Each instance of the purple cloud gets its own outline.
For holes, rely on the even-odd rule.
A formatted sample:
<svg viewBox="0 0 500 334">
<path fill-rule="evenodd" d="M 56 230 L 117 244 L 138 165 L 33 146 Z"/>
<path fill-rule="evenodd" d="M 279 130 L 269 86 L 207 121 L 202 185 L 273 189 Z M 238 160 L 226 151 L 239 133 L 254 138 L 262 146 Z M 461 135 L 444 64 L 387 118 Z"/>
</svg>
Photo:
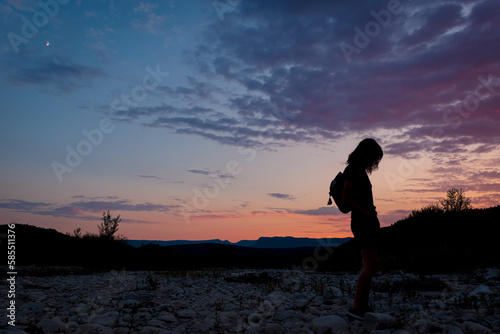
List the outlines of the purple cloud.
<svg viewBox="0 0 500 334">
<path fill-rule="evenodd" d="M 293 195 L 280 193 L 268 193 L 267 195 L 274 198 L 289 200 L 293 200 L 292 201 L 296 199 Z"/>
<path fill-rule="evenodd" d="M 297 210 L 293 212 L 296 214 L 306 215 L 315 216 L 342 216 L 346 215 L 342 213 L 334 206 L 329 206 L 327 207 L 321 207 L 317 209 L 303 210 Z"/>
<path fill-rule="evenodd" d="M 133 204 L 126 200 L 111 200 L 107 201 L 89 200 L 75 202 L 65 205 L 61 205 L 50 203 L 36 202 L 32 202 L 14 199 L 4 200 L 0 204 L 0 208 L 12 210 L 18 212 L 24 212 L 41 215 L 56 217 L 65 217 L 83 219 L 95 219 L 91 214 L 96 213 L 100 213 L 108 210 L 120 212 L 125 211 L 147 211 L 176 213 L 183 207 L 180 205 L 170 205 L 156 204 L 147 202 L 145 203 Z"/>
<path fill-rule="evenodd" d="M 500 51 L 500 32 L 496 27 L 496 14 L 500 9 L 500 4 L 494 1 L 455 1 L 440 3 L 430 1 L 402 2 L 375 36 L 371 36 L 368 44 L 352 55 L 352 62 L 348 63 L 340 47 L 341 43 L 355 44 L 357 29 L 364 31 L 370 22 L 377 24 L 376 16 L 387 10 L 387 1 L 371 1 L 354 5 L 348 1 L 323 2 L 313 5 L 297 1 L 278 1 L 271 2 L 243 2 L 233 11 L 225 13 L 223 21 L 216 19 L 206 27 L 200 43 L 193 49 L 184 51 L 185 60 L 197 73 L 196 78 L 189 76 L 184 85 L 159 87 L 153 94 L 162 98 L 162 104 L 111 112 L 118 118 L 130 121 L 148 118 L 143 124 L 148 127 L 162 128 L 173 133 L 195 135 L 226 145 L 250 146 L 266 148 L 302 143 L 318 144 L 353 134 L 357 135 L 378 130 L 393 131 L 395 136 L 387 139 L 387 153 L 409 157 L 425 152 L 452 154 L 469 152 L 489 153 L 498 145 L 500 78 L 498 55 Z M 177 106 L 188 100 L 190 108 Z"/>
</svg>

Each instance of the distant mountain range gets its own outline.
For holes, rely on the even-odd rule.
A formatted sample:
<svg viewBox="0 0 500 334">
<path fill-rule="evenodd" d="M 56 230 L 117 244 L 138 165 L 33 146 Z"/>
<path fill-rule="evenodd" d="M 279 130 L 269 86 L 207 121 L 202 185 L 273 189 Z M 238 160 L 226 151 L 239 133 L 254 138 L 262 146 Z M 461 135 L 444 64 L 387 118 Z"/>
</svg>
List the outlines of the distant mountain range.
<svg viewBox="0 0 500 334">
<path fill-rule="evenodd" d="M 350 237 L 342 238 L 297 238 L 289 236 L 284 237 L 261 237 L 257 240 L 242 240 L 235 243 L 232 243 L 226 240 L 215 239 L 194 241 L 190 240 L 172 240 L 168 241 L 154 240 L 127 240 L 128 244 L 134 247 L 139 247 L 152 244 L 163 246 L 194 245 L 195 244 L 213 244 L 232 245 L 244 247 L 259 248 L 271 249 L 274 248 L 290 248 L 313 247 L 323 246 L 330 247 L 336 247 L 350 240 Z"/>
</svg>

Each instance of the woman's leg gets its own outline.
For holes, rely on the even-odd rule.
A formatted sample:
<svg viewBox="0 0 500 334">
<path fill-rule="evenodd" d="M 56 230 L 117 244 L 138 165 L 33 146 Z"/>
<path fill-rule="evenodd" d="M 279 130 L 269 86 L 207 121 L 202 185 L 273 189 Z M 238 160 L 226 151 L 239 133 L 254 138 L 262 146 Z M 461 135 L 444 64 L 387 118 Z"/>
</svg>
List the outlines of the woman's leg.
<svg viewBox="0 0 500 334">
<path fill-rule="evenodd" d="M 367 309 L 372 278 L 374 274 L 377 262 L 377 248 L 372 248 L 370 249 L 361 249 L 362 261 L 362 268 L 357 282 L 356 291 L 353 308 L 355 309 Z"/>
</svg>

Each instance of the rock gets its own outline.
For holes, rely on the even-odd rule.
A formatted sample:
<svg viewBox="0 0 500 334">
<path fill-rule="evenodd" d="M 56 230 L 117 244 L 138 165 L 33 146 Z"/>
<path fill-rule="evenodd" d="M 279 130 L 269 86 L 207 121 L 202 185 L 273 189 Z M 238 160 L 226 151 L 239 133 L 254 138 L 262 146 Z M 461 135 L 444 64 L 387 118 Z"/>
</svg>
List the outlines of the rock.
<svg viewBox="0 0 500 334">
<path fill-rule="evenodd" d="M 129 308 L 129 309 L 134 307 L 138 307 L 141 303 L 140 301 L 132 299 L 126 299 L 128 300 L 124 300 L 120 302 L 119 302 L 118 306 L 123 309 L 124 308 Z"/>
<path fill-rule="evenodd" d="M 293 333 L 298 331 L 296 330 L 298 329 L 305 326 L 304 322 L 297 319 L 290 319 L 281 324 L 285 328 L 291 329 L 289 331 Z"/>
<path fill-rule="evenodd" d="M 260 323 L 258 322 L 262 319 L 262 315 L 257 313 L 253 313 L 248 316 L 248 322 L 251 323 Z"/>
<path fill-rule="evenodd" d="M 220 315 L 221 323 L 226 324 L 237 323 L 240 319 L 239 315 L 234 311 L 230 311 L 228 312 L 221 312 Z"/>
<path fill-rule="evenodd" d="M 4 331 L 2 331 L 2 334 L 28 334 L 25 331 L 18 328 L 12 327 L 14 328 L 10 328 Z"/>
<path fill-rule="evenodd" d="M 152 319 L 154 320 L 150 320 L 147 322 L 147 326 L 154 327 L 164 328 L 166 325 L 166 323 L 160 320 L 156 320 Z"/>
<path fill-rule="evenodd" d="M 310 321 L 311 319 L 309 315 L 304 313 L 300 311 L 297 311 L 295 314 L 294 318 L 302 321 Z"/>
<path fill-rule="evenodd" d="M 415 324 L 416 329 L 418 332 L 419 333 L 428 333 L 429 331 L 432 327 L 432 323 L 429 321 L 425 319 L 419 319 Z"/>
<path fill-rule="evenodd" d="M 78 323 L 71 321 L 70 321 L 66 323 L 65 327 L 66 333 L 73 333 L 75 332 L 77 327 L 78 327 Z"/>
<path fill-rule="evenodd" d="M 260 325 L 255 323 L 249 323 L 248 328 L 248 332 L 251 333 L 261 333 L 263 329 L 264 328 Z"/>
<path fill-rule="evenodd" d="M 47 305 L 41 302 L 27 302 L 20 306 L 19 309 L 20 312 L 39 313 L 43 311 L 43 310 L 46 306 Z"/>
<path fill-rule="evenodd" d="M 152 297 L 152 294 L 148 292 L 144 291 L 133 291 L 135 292 L 130 292 L 124 295 L 124 299 L 135 300 L 139 301 L 140 303 L 145 304 L 151 301 Z"/>
<path fill-rule="evenodd" d="M 484 285 L 481 285 L 475 289 L 470 295 L 473 296 L 478 296 L 484 294 L 492 294 L 492 292 L 490 288 L 488 286 Z"/>
<path fill-rule="evenodd" d="M 314 316 L 318 317 L 322 316 L 322 314 L 320 310 L 315 307 L 310 307 L 309 309 L 309 313 L 313 315 Z"/>
<path fill-rule="evenodd" d="M 464 334 L 464 332 L 459 328 L 455 326 L 451 325 L 446 325 L 443 331 L 443 334 Z"/>
<path fill-rule="evenodd" d="M 185 309 L 178 312 L 177 315 L 180 318 L 195 318 L 197 314 L 195 311 L 189 309 Z"/>
<path fill-rule="evenodd" d="M 37 326 L 41 328 L 42 329 L 44 333 L 65 333 L 66 325 L 58 318 L 54 318 L 52 319 L 44 319 L 39 322 L 38 322 Z"/>
<path fill-rule="evenodd" d="M 349 332 L 349 326 L 347 322 L 339 316 L 335 315 L 328 315 L 330 316 L 325 316 L 314 319 L 312 323 L 312 330 L 317 334 L 323 334 L 336 333 Z"/>
<path fill-rule="evenodd" d="M 79 313 L 90 313 L 91 309 L 92 311 L 92 306 L 88 304 L 80 303 L 75 309 L 76 312 Z"/>
<path fill-rule="evenodd" d="M 446 302 L 445 304 L 444 302 L 440 300 L 436 302 L 436 305 L 439 309 L 444 310 L 447 308 Z"/>
<path fill-rule="evenodd" d="M 281 321 L 292 318 L 295 316 L 295 312 L 292 310 L 287 310 L 282 312 L 278 312 L 274 315 L 274 319 L 281 322 Z"/>
<path fill-rule="evenodd" d="M 205 323 L 197 321 L 191 327 L 192 330 L 199 333 L 205 333 L 209 332 L 209 328 L 211 328 Z"/>
<path fill-rule="evenodd" d="M 298 283 L 309 281 L 308 272 L 288 272 L 272 292 L 260 284 L 225 281 L 193 275 L 188 284 L 183 283 L 183 279 L 172 277 L 153 293 L 140 283 L 144 277 L 144 273 L 127 272 L 127 279 L 110 285 L 112 275 L 108 274 L 55 277 L 34 277 L 26 295 L 20 292 L 17 304 L 16 329 L 0 324 L 0 332 L 8 334 L 17 329 L 35 326 L 45 333 L 111 333 L 115 334 L 164 333 L 208 333 L 215 330 L 216 319 L 220 331 L 258 333 L 328 333 L 405 334 L 422 333 L 467 334 L 500 333 L 500 313 L 489 314 L 486 308 L 461 307 L 452 301 L 463 296 L 479 301 L 483 297 L 493 305 L 499 304 L 497 270 L 493 281 L 479 285 L 471 285 L 471 276 L 467 274 L 447 275 L 435 275 L 431 282 L 453 282 L 453 289 L 434 299 L 434 287 L 420 284 L 421 278 L 413 274 L 389 274 L 375 279 L 391 288 L 391 296 L 387 290 L 380 290 L 375 304 L 382 313 L 368 314 L 363 321 L 346 322 L 343 318 L 352 297 L 344 296 L 337 287 L 341 278 L 345 282 L 355 282 L 357 275 L 348 273 L 338 277 L 317 273 L 319 278 L 328 277 L 331 281 L 324 294 L 318 295 L 307 286 L 303 287 Z M 400 277 L 399 287 L 408 282 L 418 282 L 419 293 L 405 297 L 401 289 L 393 289 L 389 283 L 398 281 L 396 277 Z M 407 320 L 400 326 L 396 325 L 392 311 Z M 223 311 L 214 312 L 217 302 L 223 302 Z M 354 285 L 349 283 L 352 292 Z"/>
<path fill-rule="evenodd" d="M 83 325 L 78 326 L 77 333 L 82 334 L 93 334 L 97 333 L 102 334 L 113 334 L 113 330 L 111 328 L 102 326 L 103 325 L 95 324 L 83 324 Z"/>
<path fill-rule="evenodd" d="M 282 326 L 276 323 L 267 323 L 264 330 L 266 334 L 279 334 L 283 333 L 283 329 Z"/>
<path fill-rule="evenodd" d="M 141 329 L 141 333 L 144 334 L 170 334 L 170 331 L 168 331 L 162 328 L 159 328 L 150 326 L 146 326 Z"/>
<path fill-rule="evenodd" d="M 468 321 L 466 321 L 462 324 L 461 329 L 462 331 L 467 334 L 481 334 L 490 333 L 490 330 L 486 327 L 474 322 Z"/>
<path fill-rule="evenodd" d="M 177 333 L 183 334 L 187 332 L 187 328 L 185 324 L 181 325 L 172 330 L 172 334 Z"/>
<path fill-rule="evenodd" d="M 327 290 L 326 290 L 323 295 L 323 304 L 326 305 L 332 305 L 334 304 L 334 300 L 336 296 L 333 291 Z"/>
<path fill-rule="evenodd" d="M 479 318 L 478 314 L 469 312 L 462 315 L 461 318 L 464 321 L 468 321 L 475 322 L 479 320 Z"/>
<path fill-rule="evenodd" d="M 307 299 L 297 299 L 299 300 L 294 300 L 294 308 L 297 309 L 303 309 L 307 307 L 309 303 Z"/>
<path fill-rule="evenodd" d="M 387 314 L 381 313 L 366 313 L 363 320 L 363 326 L 366 331 L 370 332 L 377 329 L 386 329 L 393 328 L 397 323 L 396 319 L 391 316 Z"/>
<path fill-rule="evenodd" d="M 110 312 L 105 314 L 96 316 L 92 319 L 92 323 L 97 324 L 99 324 L 105 327 L 110 327 L 112 328 L 117 326 L 119 313 L 117 312 Z"/>
<path fill-rule="evenodd" d="M 156 309 L 158 312 L 167 311 L 171 313 L 173 313 L 175 309 L 173 305 L 169 304 L 162 304 L 158 306 L 157 305 Z"/>
<path fill-rule="evenodd" d="M 500 274 L 499 269 L 495 268 L 488 268 L 484 276 L 484 279 L 488 280 L 493 279 L 495 279 L 499 278 Z"/>
<path fill-rule="evenodd" d="M 164 311 L 158 315 L 158 319 L 165 322 L 169 323 L 173 323 L 177 322 L 177 320 L 174 314 Z"/>
</svg>

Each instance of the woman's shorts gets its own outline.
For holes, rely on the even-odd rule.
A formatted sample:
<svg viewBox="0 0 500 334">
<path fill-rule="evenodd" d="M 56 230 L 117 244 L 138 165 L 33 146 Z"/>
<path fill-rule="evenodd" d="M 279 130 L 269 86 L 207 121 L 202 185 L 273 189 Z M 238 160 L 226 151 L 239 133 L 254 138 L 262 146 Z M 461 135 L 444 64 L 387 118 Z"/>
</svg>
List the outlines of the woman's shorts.
<svg viewBox="0 0 500 334">
<path fill-rule="evenodd" d="M 378 246 L 379 238 L 380 224 L 377 217 L 374 217 L 367 220 L 351 220 L 351 230 L 354 236 L 355 242 L 360 249 L 364 249 L 377 248 Z"/>
</svg>

